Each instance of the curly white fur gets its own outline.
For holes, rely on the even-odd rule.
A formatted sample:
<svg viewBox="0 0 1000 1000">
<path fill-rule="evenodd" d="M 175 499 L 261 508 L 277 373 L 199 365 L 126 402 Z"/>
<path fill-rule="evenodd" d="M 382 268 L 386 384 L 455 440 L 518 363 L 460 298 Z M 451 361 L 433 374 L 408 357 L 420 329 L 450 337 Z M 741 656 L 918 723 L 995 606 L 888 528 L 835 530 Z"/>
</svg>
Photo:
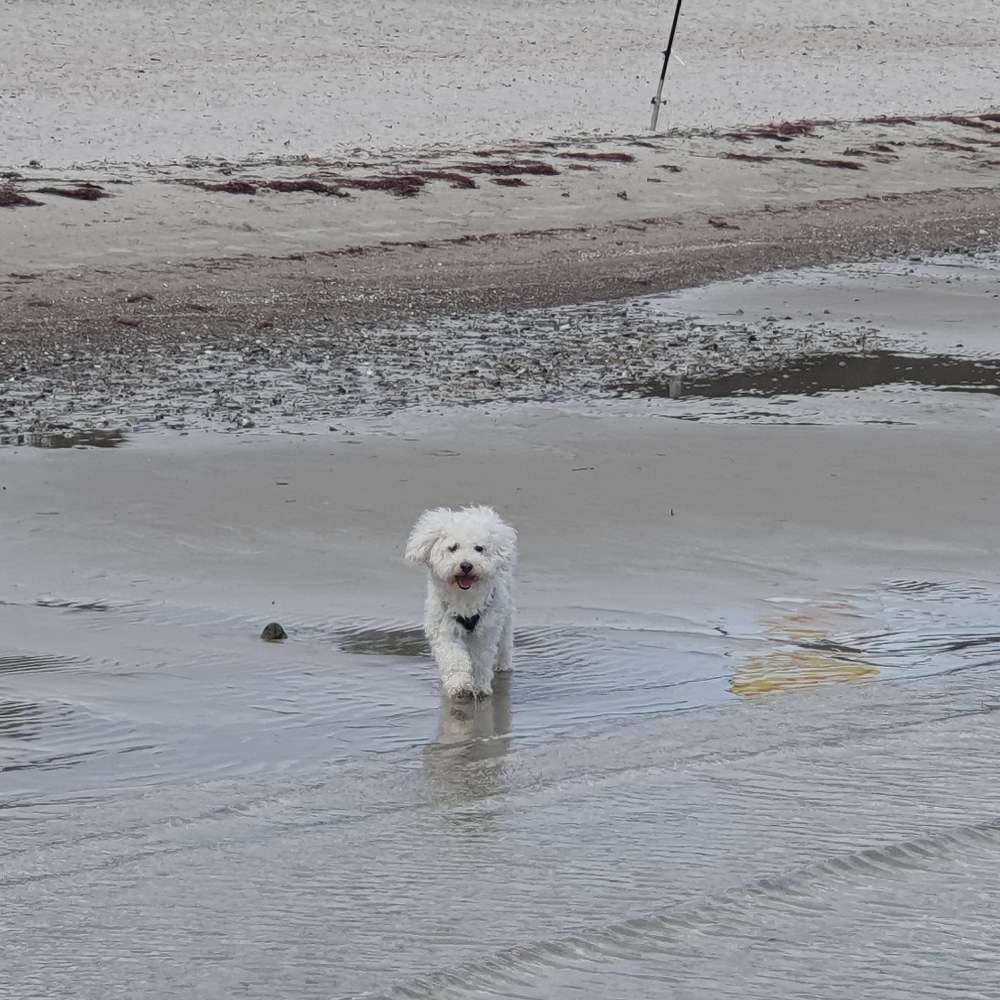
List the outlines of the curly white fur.
<svg viewBox="0 0 1000 1000">
<path fill-rule="evenodd" d="M 427 566 L 428 580 L 424 628 L 439 669 L 443 688 L 449 697 L 477 697 L 491 694 L 494 672 L 512 670 L 513 636 L 513 574 L 515 570 L 517 534 L 488 506 L 469 506 L 458 509 L 438 508 L 424 512 L 414 525 L 405 549 L 405 561 Z"/>
</svg>

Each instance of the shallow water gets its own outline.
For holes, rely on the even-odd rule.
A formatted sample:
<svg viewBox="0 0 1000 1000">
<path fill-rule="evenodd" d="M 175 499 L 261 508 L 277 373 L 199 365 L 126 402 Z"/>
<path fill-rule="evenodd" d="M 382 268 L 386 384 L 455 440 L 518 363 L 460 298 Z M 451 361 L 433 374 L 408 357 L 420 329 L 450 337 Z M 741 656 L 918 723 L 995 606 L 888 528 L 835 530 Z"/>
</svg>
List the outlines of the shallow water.
<svg viewBox="0 0 1000 1000">
<path fill-rule="evenodd" d="M 861 354 L 834 353 L 800 360 L 779 368 L 686 380 L 681 377 L 659 378 L 623 387 L 629 392 L 648 397 L 685 398 L 723 398 L 745 396 L 764 398 L 792 395 L 812 396 L 819 393 L 849 391 L 884 386 L 932 387 L 941 391 L 1000 394 L 1000 360 L 967 360 L 946 355 L 911 355 L 879 350 Z"/>
<path fill-rule="evenodd" d="M 966 425 L 972 421 L 996 424 L 1000 410 L 991 398 L 1000 395 L 1000 253 L 986 252 L 777 272 L 638 300 L 630 308 L 669 324 L 683 322 L 723 345 L 735 335 L 748 339 L 744 369 L 712 375 L 682 369 L 623 379 L 617 386 L 621 396 L 655 399 L 665 415 L 686 420 L 780 424 L 851 424 Z M 782 359 L 753 362 L 758 340 L 797 346 Z"/>
<path fill-rule="evenodd" d="M 3 650 L 0 663 L 5 978 L 1 996 L 554 996 L 587 995 L 838 996 L 851 989 L 873 996 L 987 995 L 990 901 L 1000 847 L 992 674 L 1000 659 L 996 585 L 901 581 L 816 602 L 783 597 L 725 611 L 716 626 L 652 616 L 617 627 L 523 628 L 518 636 L 518 670 L 493 698 L 474 705 L 442 705 L 419 631 L 396 623 L 288 621 L 289 642 L 260 643 L 251 619 L 207 608 L 62 602 L 0 607 L 4 636 L 15 624 L 56 651 L 78 643 L 81 654 Z M 914 970 L 914 949 L 940 957 Z"/>
<path fill-rule="evenodd" d="M 73 430 L 0 433 L 0 445 L 20 447 L 33 447 L 53 449 L 82 448 L 114 448 L 124 443 L 126 436 L 119 428 L 109 430 L 90 428 L 78 428 Z"/>
</svg>

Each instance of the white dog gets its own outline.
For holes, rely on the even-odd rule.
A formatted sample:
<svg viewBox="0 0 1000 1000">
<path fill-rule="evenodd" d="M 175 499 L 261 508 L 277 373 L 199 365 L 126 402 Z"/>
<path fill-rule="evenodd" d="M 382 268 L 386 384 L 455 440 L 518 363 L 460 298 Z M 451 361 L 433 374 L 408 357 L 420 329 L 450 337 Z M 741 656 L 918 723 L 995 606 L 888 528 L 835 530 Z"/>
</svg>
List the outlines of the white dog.
<svg viewBox="0 0 1000 1000">
<path fill-rule="evenodd" d="M 439 669 L 444 691 L 451 697 L 491 695 L 494 672 L 512 670 L 513 634 L 513 575 L 516 559 L 517 533 L 488 506 L 470 506 L 459 509 L 438 508 L 423 512 L 413 528 L 405 548 L 405 561 L 428 566 L 428 581 L 424 628 Z"/>
</svg>

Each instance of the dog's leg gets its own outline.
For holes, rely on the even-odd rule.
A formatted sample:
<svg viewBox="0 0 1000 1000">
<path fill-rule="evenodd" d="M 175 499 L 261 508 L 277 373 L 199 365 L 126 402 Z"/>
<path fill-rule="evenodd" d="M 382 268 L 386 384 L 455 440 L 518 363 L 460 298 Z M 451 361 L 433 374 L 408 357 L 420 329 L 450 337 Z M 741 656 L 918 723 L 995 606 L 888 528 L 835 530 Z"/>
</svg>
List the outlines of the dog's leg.
<svg viewBox="0 0 1000 1000">
<path fill-rule="evenodd" d="M 495 651 L 491 649 L 487 651 L 480 650 L 477 656 L 473 657 L 473 669 L 474 685 L 473 694 L 477 697 L 491 696 L 494 670 L 494 663 L 496 658 Z"/>
<path fill-rule="evenodd" d="M 512 616 L 509 616 L 506 621 L 499 642 L 495 670 L 499 672 L 510 672 L 513 668 L 513 625 Z"/>
<path fill-rule="evenodd" d="M 474 679 L 472 660 L 463 645 L 448 638 L 441 638 L 431 642 L 432 652 L 438 664 L 440 677 L 445 692 L 450 698 L 477 693 L 477 685 Z"/>
</svg>

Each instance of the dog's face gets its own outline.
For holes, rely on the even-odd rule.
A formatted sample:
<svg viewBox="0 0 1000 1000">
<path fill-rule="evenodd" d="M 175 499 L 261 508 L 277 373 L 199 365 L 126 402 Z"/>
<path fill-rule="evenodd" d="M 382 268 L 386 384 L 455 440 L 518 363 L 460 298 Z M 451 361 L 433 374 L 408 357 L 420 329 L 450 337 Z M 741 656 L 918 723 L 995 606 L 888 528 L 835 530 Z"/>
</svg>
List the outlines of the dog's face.
<svg viewBox="0 0 1000 1000">
<path fill-rule="evenodd" d="M 489 588 L 497 574 L 512 567 L 516 554 L 516 531 L 502 521 L 493 509 L 488 507 L 466 507 L 457 510 L 442 508 L 426 511 L 418 520 L 412 531 L 406 547 L 405 557 L 408 562 L 425 564 L 439 584 L 460 593 L 473 593 Z"/>
</svg>

